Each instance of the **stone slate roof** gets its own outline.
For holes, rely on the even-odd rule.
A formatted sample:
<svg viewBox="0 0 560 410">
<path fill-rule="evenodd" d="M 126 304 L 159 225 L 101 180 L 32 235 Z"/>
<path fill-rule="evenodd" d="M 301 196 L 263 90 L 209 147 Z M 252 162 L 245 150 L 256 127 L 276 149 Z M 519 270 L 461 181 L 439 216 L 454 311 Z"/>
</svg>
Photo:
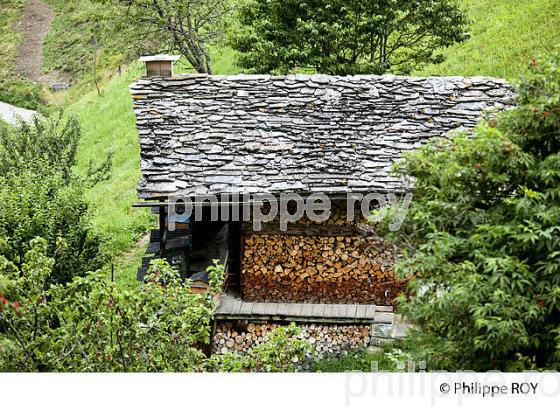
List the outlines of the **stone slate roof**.
<svg viewBox="0 0 560 410">
<path fill-rule="evenodd" d="M 333 195 L 351 192 L 402 192 L 407 189 L 405 182 L 390 174 L 392 163 L 401 157 L 401 153 L 418 147 L 431 137 L 442 136 L 455 129 L 471 129 L 486 109 L 503 109 L 512 104 L 513 94 L 510 85 L 503 80 L 490 78 L 432 77 L 291 75 L 278 77 L 259 75 L 215 76 L 188 75 L 170 78 L 142 78 L 131 85 L 141 149 L 142 178 L 137 191 L 141 198 L 176 195 L 236 192 L 242 193 L 321 192 Z"/>
</svg>

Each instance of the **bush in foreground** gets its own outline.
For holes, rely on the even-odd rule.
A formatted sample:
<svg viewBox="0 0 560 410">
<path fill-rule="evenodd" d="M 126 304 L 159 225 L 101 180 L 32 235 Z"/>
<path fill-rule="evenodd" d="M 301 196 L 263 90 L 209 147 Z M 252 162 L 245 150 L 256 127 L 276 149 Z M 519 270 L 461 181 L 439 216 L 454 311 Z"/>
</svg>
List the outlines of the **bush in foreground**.
<svg viewBox="0 0 560 410">
<path fill-rule="evenodd" d="M 25 253 L 29 250 L 29 242 L 38 235 L 47 241 L 49 253 L 55 260 L 49 280 L 53 282 L 69 281 L 73 275 L 82 275 L 101 266 L 102 258 L 98 248 L 102 240 L 92 233 L 90 225 L 90 207 L 85 198 L 85 191 L 107 175 L 111 162 L 109 157 L 98 167 L 91 166 L 86 176 L 78 175 L 75 171 L 77 147 L 81 136 L 80 124 L 74 117 L 65 118 L 60 112 L 49 117 L 35 120 L 32 124 L 21 123 L 16 127 L 0 126 L 0 201 L 2 208 L 0 215 L 0 237 L 8 240 L 5 253 L 9 260 L 21 267 Z"/>
<path fill-rule="evenodd" d="M 399 244 L 407 244 L 397 268 L 401 274 L 417 276 L 411 285 L 417 296 L 400 306 L 402 310 L 420 329 L 411 336 L 424 350 L 424 357 L 432 369 L 464 370 L 560 369 L 560 53 L 547 61 L 531 63 L 531 74 L 518 85 L 517 107 L 479 125 L 472 136 L 460 135 L 454 138 L 434 140 L 410 155 L 396 168 L 402 175 L 415 177 L 414 199 L 401 230 L 391 236 Z"/>
<path fill-rule="evenodd" d="M 175 371 L 294 371 L 296 365 L 309 351 L 308 343 L 297 339 L 301 332 L 294 325 L 269 334 L 269 341 L 254 349 L 249 356 L 207 357 L 204 352 L 210 339 L 215 297 L 220 290 L 224 279 L 223 265 L 215 265 L 208 268 L 210 280 L 209 291 L 203 294 L 192 293 L 178 274 L 166 261 L 153 260 L 147 282 L 140 288 L 129 291 L 122 290 L 100 273 L 91 273 L 62 284 L 50 284 L 49 279 L 56 260 L 47 256 L 48 246 L 45 240 L 37 238 L 33 240 L 21 268 L 0 255 L 0 371 L 103 371 Z"/>
</svg>

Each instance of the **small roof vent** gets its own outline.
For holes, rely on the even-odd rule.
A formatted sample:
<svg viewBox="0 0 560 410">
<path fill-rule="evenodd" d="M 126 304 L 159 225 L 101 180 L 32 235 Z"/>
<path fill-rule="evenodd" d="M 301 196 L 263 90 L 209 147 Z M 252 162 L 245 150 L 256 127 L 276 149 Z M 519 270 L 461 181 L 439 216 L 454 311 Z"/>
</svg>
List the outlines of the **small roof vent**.
<svg viewBox="0 0 560 410">
<path fill-rule="evenodd" d="M 174 55 L 158 54 L 160 55 L 146 56 L 139 57 L 139 61 L 146 63 L 146 67 L 147 77 L 173 77 L 173 63 L 178 60 L 179 60 L 180 56 Z"/>
</svg>

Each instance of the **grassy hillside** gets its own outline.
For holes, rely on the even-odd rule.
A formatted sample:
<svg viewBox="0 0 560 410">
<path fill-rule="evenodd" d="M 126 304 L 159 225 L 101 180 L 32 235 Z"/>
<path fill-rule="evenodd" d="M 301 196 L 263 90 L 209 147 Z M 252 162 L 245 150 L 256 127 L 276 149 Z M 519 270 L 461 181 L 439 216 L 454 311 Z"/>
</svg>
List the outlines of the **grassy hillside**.
<svg viewBox="0 0 560 410">
<path fill-rule="evenodd" d="M 115 30 L 108 22 L 112 17 L 111 3 L 103 4 L 98 1 L 86 0 L 44 0 L 53 7 L 55 15 L 49 34 L 45 40 L 44 57 L 44 66 L 47 71 L 56 70 L 75 80 L 85 80 L 90 82 L 93 78 L 93 64 L 96 60 L 98 73 L 115 70 L 119 66 L 133 58 L 133 51 L 127 43 L 127 33 Z"/>
<path fill-rule="evenodd" d="M 98 96 L 96 91 L 92 90 L 69 107 L 68 111 L 77 115 L 81 122 L 83 134 L 79 152 L 79 170 L 86 171 L 90 160 L 99 163 L 109 153 L 113 153 L 113 166 L 110 179 L 93 188 L 88 194 L 88 198 L 96 207 L 93 222 L 94 230 L 105 237 L 104 251 L 113 257 L 116 281 L 123 286 L 133 286 L 137 284 L 135 275 L 146 246 L 141 240 L 143 234 L 156 222 L 147 209 L 130 207 L 137 200 L 136 187 L 140 177 L 140 167 L 139 144 L 132 107 L 132 101 L 128 88 L 129 84 L 143 72 L 144 68 L 136 64 L 121 75 L 114 78 L 104 87 L 102 96 Z M 230 74 L 238 71 L 233 63 L 232 52 L 226 48 L 213 55 L 214 67 L 218 74 Z M 178 72 L 192 71 L 189 66 L 178 64 Z"/>
<path fill-rule="evenodd" d="M 126 277 L 134 278 L 133 274 L 122 276 L 121 271 L 127 269 L 126 261 L 117 258 L 128 251 L 147 229 L 150 223 L 150 214 L 144 209 L 134 209 L 130 206 L 136 199 L 135 187 L 140 177 L 139 163 L 140 159 L 138 139 L 134 125 L 134 118 L 128 86 L 135 72 L 129 71 L 109 83 L 101 97 L 94 90 L 69 107 L 68 111 L 76 114 L 80 120 L 83 133 L 78 155 L 78 169 L 85 172 L 90 162 L 99 163 L 110 152 L 113 156 L 113 166 L 110 179 L 99 184 L 88 193 L 88 198 L 95 206 L 93 225 L 94 230 L 105 237 L 103 250 L 113 258 L 117 265 L 117 278 L 126 283 Z"/>
<path fill-rule="evenodd" d="M 435 75 L 492 76 L 515 80 L 524 72 L 531 58 L 550 51 L 556 45 L 560 44 L 560 0 L 462 0 L 473 22 L 471 29 L 471 39 L 464 43 L 455 45 L 444 52 L 448 59 L 444 63 L 430 66 L 415 74 L 424 75 Z"/>
<path fill-rule="evenodd" d="M 14 66 L 14 62 L 18 52 L 18 46 L 21 39 L 21 33 L 19 23 L 24 4 L 24 0 L 0 0 L 0 100 L 18 106 L 31 109 L 37 109 L 41 101 L 41 87 L 20 78 L 15 74 Z"/>
</svg>

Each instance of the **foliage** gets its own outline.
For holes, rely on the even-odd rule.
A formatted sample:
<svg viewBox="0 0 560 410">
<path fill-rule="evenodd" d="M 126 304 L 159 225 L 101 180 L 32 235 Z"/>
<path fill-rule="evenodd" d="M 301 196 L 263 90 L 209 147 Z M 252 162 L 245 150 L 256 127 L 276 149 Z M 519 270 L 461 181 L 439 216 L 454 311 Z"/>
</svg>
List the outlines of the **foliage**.
<svg viewBox="0 0 560 410">
<path fill-rule="evenodd" d="M 265 341 L 261 344 L 250 349 L 245 356 L 237 353 L 229 353 L 213 356 L 210 361 L 210 368 L 216 370 L 228 372 L 248 372 L 252 371 L 267 372 L 292 372 L 297 370 L 296 365 L 301 362 L 312 353 L 312 347 L 309 342 L 301 339 L 301 331 L 293 322 L 289 326 L 279 327 L 265 336 Z"/>
<path fill-rule="evenodd" d="M 76 163 L 76 154 L 80 133 L 80 129 L 76 119 L 71 117 L 65 121 L 60 112 L 45 121 L 35 116 L 33 123 L 20 122 L 16 129 L 4 128 L 0 134 L 0 151 L 2 155 L 0 159 L 0 174 L 5 174 L 11 171 L 31 167 L 36 173 L 40 173 L 41 167 L 46 166 L 54 167 L 62 172 L 65 182 L 69 182 L 72 168 Z"/>
<path fill-rule="evenodd" d="M 345 355 L 330 357 L 329 356 L 312 362 L 311 371 L 316 372 L 333 372 L 356 371 L 364 372 L 387 371 L 397 371 L 408 370 L 409 361 L 413 360 L 413 354 L 421 348 L 421 346 L 415 346 L 404 341 L 395 341 L 381 345 L 371 350 L 351 352 Z M 414 363 L 415 367 L 414 370 L 419 370 L 419 363 Z"/>
<path fill-rule="evenodd" d="M 41 86 L 20 78 L 16 75 L 15 62 L 18 46 L 21 39 L 21 34 L 18 28 L 18 22 L 21 16 L 24 4 L 24 0 L 0 0 L 0 101 L 2 101 L 17 106 L 30 109 L 37 109 L 43 100 L 42 90 Z"/>
<path fill-rule="evenodd" d="M 434 140 L 410 155 L 396 168 L 401 174 L 415 178 L 414 199 L 402 229 L 393 235 L 393 240 L 407 245 L 397 266 L 398 271 L 405 275 L 415 274 L 418 278 L 411 284 L 417 295 L 402 307 L 403 312 L 421 328 L 411 336 L 425 348 L 430 367 L 438 369 L 515 370 L 530 368 L 560 368 L 560 53 L 556 53 L 549 61 L 532 61 L 530 74 L 518 86 L 517 107 L 479 125 L 473 136 L 459 135 L 451 139 Z"/>
<path fill-rule="evenodd" d="M 9 290 L 10 286 L 10 282 L 4 277 L 0 275 L 0 314 L 6 309 L 10 309 L 14 307 L 13 302 L 9 301 L 5 296 Z M 14 349 L 14 344 L 7 338 L 5 338 L 0 332 L 0 357 Z M 4 241 L 0 238 L 0 246 L 4 246 Z"/>
<path fill-rule="evenodd" d="M 326 357 L 313 363 L 312 371 L 315 372 L 328 373 L 349 371 L 372 372 L 372 365 L 374 369 L 377 363 L 377 369 L 382 370 L 395 371 L 393 366 L 384 353 L 378 351 L 372 352 L 363 351 L 365 352 L 354 352 L 347 355 L 336 357 Z"/>
<path fill-rule="evenodd" d="M 442 56 L 437 50 L 468 39 L 466 31 L 468 20 L 454 0 L 382 0 L 353 1 L 331 0 L 250 0 L 240 7 L 239 14 L 241 26 L 234 36 L 233 47 L 242 53 L 239 61 L 241 66 L 253 72 L 287 72 L 297 69 L 311 68 L 321 73 L 332 74 L 383 73 L 387 71 L 406 73 L 425 64 L 442 61 Z"/>
<path fill-rule="evenodd" d="M 152 274 L 142 290 L 135 292 L 118 292 L 115 286 L 98 273 L 92 273 L 84 277 L 76 277 L 69 284 L 47 285 L 55 261 L 45 256 L 47 247 L 45 240 L 35 239 L 26 257 L 26 262 L 20 271 L 4 258 L 2 272 L 13 284 L 12 298 L 18 301 L 18 308 L 4 311 L 2 315 L 2 327 L 8 330 L 6 334 L 16 346 L 16 350 L 4 356 L 1 363 L 2 371 L 149 371 L 160 370 L 191 371 L 199 368 L 204 357 L 197 345 L 209 341 L 212 303 L 206 296 L 186 291 L 180 278 L 164 261 L 154 261 L 151 267 Z"/>
<path fill-rule="evenodd" d="M 180 52 L 198 73 L 212 73 L 210 54 L 208 50 L 208 44 L 217 39 L 223 34 L 224 29 L 223 25 L 224 17 L 231 9 L 231 2 L 227 0 L 97 0 L 98 2 L 115 6 L 112 21 L 117 27 L 117 31 L 133 28 L 128 38 L 134 44 L 141 44 L 149 48 L 156 49 L 158 53 L 164 50 Z"/>
<path fill-rule="evenodd" d="M 55 255 L 52 282 L 69 280 L 72 275 L 79 275 L 100 266 L 101 258 L 98 247 L 101 240 L 90 232 L 88 206 L 84 198 L 84 190 L 96 183 L 106 175 L 110 166 L 109 158 L 97 169 L 90 164 L 87 173 L 83 176 L 76 175 L 73 168 L 76 163 L 76 151 L 80 136 L 79 122 L 72 118 L 64 119 L 61 112 L 44 119 L 36 119 L 33 125 L 21 123 L 18 127 L 0 127 L 0 197 L 3 207 L 0 217 L 0 236 L 9 239 L 6 255 L 20 267 L 23 262 L 23 257 L 29 248 L 29 241 L 36 236 L 42 236 L 47 240 L 50 254 Z"/>
<path fill-rule="evenodd" d="M 429 65 L 414 75 L 463 76 L 489 76 L 516 80 L 527 68 L 527 63 L 532 57 L 552 52 L 558 42 L 558 28 L 560 24 L 560 16 L 558 0 L 518 0 L 514 1 L 504 0 L 462 0 L 461 3 L 473 21 L 470 32 L 471 36 L 468 41 L 453 45 L 442 52 L 446 58 L 442 64 Z"/>
<path fill-rule="evenodd" d="M 83 80 L 93 80 L 94 71 L 113 70 L 123 64 L 131 61 L 137 56 L 138 50 L 135 44 L 131 44 L 128 40 L 132 33 L 133 27 L 117 27 L 109 23 L 117 10 L 109 4 L 102 4 L 88 0 L 47 0 L 53 7 L 55 14 L 50 30 L 45 40 L 44 49 L 44 67 L 46 71 L 55 70 L 63 76 Z"/>
<path fill-rule="evenodd" d="M 13 301 L 1 304 L 0 317 L 1 346 L 8 346 L 0 352 L 0 371 L 187 371 L 222 370 L 221 360 L 214 357 L 208 359 L 203 352 L 203 347 L 209 343 L 216 292 L 220 291 L 224 280 L 224 268 L 215 261 L 208 269 L 210 280 L 209 290 L 203 294 L 190 292 L 185 281 L 163 260 L 154 260 L 151 264 L 148 278 L 143 287 L 132 291 L 121 290 L 98 272 L 75 278 L 70 283 L 50 285 L 48 280 L 55 262 L 53 258 L 47 257 L 47 241 L 38 238 L 33 240 L 21 269 L 4 257 L 0 256 L 1 301 Z M 293 337 L 301 332 L 294 325 L 270 335 L 270 341 L 255 349 L 249 358 L 252 368 L 273 371 L 294 371 L 294 358 L 302 359 L 308 344 Z M 244 366 L 247 361 L 240 357 L 235 359 Z"/>
</svg>

